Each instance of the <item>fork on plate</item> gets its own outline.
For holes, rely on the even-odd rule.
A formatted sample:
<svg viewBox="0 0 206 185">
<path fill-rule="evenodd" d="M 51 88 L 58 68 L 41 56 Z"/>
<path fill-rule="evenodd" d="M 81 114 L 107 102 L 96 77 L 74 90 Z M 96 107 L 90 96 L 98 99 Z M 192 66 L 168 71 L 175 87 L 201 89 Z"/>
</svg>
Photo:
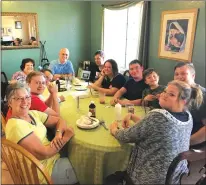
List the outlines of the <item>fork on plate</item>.
<svg viewBox="0 0 206 185">
<path fill-rule="evenodd" d="M 104 120 L 99 120 L 99 124 L 103 126 L 105 129 L 105 130 L 109 130 L 108 129 L 106 125 Z"/>
</svg>

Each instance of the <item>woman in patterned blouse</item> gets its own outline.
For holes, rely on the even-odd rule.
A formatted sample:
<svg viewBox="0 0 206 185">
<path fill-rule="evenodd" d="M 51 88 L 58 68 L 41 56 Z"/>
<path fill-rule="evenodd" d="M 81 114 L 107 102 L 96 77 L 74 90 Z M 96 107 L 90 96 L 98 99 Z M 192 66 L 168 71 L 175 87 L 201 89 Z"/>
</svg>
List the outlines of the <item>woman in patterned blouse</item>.
<svg viewBox="0 0 206 185">
<path fill-rule="evenodd" d="M 133 184 L 165 184 L 166 175 L 170 164 L 175 157 L 180 153 L 189 150 L 190 136 L 193 125 L 192 117 L 187 108 L 190 107 L 191 103 L 196 105 L 198 107 L 202 101 L 202 93 L 200 89 L 196 87 L 192 87 L 184 82 L 178 81 L 171 81 L 168 85 L 164 92 L 160 96 L 159 102 L 162 109 L 155 109 L 149 112 L 144 119 L 141 120 L 133 114 L 128 114 L 124 119 L 122 123 L 123 129 L 119 129 L 116 122 L 113 123 L 110 128 L 111 134 L 120 141 L 126 143 L 135 143 L 127 169 L 126 173 Z M 187 165 L 185 160 L 178 167 L 175 172 L 173 185 L 177 183 L 179 175 L 184 171 L 187 171 Z M 130 119 L 137 123 L 129 128 L 129 121 Z"/>
<path fill-rule="evenodd" d="M 10 83 L 14 83 L 18 81 L 18 82 L 25 83 L 27 75 L 34 70 L 35 63 L 33 59 L 29 58 L 24 58 L 26 59 L 23 59 L 20 67 L 21 71 L 19 71 L 13 74 L 12 79 L 10 82 Z"/>
</svg>

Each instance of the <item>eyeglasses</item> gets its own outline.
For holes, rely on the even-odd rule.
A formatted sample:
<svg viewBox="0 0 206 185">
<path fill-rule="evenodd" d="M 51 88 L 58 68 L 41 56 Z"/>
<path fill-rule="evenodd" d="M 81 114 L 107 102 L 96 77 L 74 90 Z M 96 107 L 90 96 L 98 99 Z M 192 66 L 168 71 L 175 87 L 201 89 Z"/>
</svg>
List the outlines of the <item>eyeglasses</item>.
<svg viewBox="0 0 206 185">
<path fill-rule="evenodd" d="M 18 102 L 23 102 L 25 100 L 26 101 L 30 101 L 31 100 L 31 96 L 28 96 L 24 97 L 17 97 L 11 98 L 17 101 Z"/>
</svg>

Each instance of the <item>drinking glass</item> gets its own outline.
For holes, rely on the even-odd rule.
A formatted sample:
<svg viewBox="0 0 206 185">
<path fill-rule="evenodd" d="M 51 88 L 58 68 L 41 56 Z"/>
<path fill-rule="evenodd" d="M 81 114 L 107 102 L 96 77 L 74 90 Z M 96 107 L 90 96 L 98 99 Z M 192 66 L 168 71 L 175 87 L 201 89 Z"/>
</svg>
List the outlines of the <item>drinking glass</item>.
<svg viewBox="0 0 206 185">
<path fill-rule="evenodd" d="M 130 113 L 134 114 L 135 111 L 134 106 L 135 105 L 129 105 L 127 106 L 128 110 L 128 113 Z"/>
<path fill-rule="evenodd" d="M 99 100 L 100 104 L 105 104 L 105 93 L 99 91 Z"/>
</svg>

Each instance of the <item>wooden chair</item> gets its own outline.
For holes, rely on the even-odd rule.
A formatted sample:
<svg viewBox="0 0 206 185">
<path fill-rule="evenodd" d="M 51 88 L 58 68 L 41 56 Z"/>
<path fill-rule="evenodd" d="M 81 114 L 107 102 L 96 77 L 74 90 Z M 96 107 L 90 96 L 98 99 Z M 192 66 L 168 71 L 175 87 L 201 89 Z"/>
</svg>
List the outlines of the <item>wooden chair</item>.
<svg viewBox="0 0 206 185">
<path fill-rule="evenodd" d="M 206 147 L 205 147 L 198 150 L 194 150 L 192 149 L 181 153 L 176 157 L 174 159 L 170 165 L 168 170 L 166 178 L 165 185 L 171 185 L 172 183 L 172 178 L 174 174 L 176 168 L 180 162 L 180 161 L 185 160 L 189 161 L 188 162 L 189 173 L 187 174 L 184 173 L 184 171 L 180 177 L 179 176 L 180 183 L 181 185 L 182 177 L 185 176 L 185 175 L 188 176 L 190 175 L 190 170 L 192 166 L 192 162 L 199 160 L 204 159 L 206 160 Z M 206 165 L 206 164 L 202 164 L 201 168 L 202 167 L 204 168 Z"/>
<path fill-rule="evenodd" d="M 1 123 L 4 134 L 5 132 L 6 124 L 6 120 L 2 112 L 1 113 Z"/>
<path fill-rule="evenodd" d="M 10 141 L 5 139 L 2 139 L 1 148 L 2 146 L 2 159 L 5 163 L 7 166 L 11 176 L 14 183 L 15 184 L 40 184 L 39 176 L 40 177 L 42 182 L 42 179 L 45 185 L 45 183 L 49 184 L 53 184 L 51 178 L 45 170 L 43 165 L 30 153 L 22 147 L 21 146 Z"/>
</svg>

